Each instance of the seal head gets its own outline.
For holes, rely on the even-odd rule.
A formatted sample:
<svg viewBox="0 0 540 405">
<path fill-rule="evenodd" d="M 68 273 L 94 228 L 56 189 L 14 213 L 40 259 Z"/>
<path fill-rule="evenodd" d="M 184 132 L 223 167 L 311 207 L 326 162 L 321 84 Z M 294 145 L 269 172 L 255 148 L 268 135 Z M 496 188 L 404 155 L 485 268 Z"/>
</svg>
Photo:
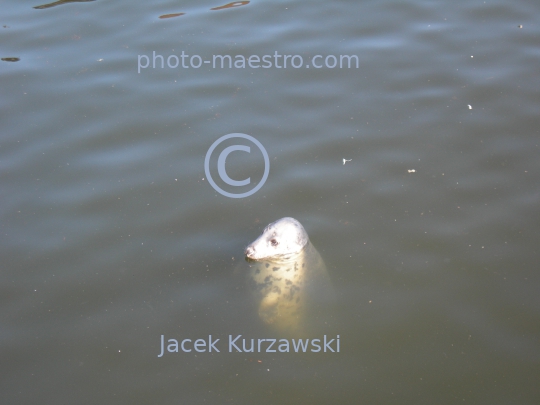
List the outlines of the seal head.
<svg viewBox="0 0 540 405">
<path fill-rule="evenodd" d="M 293 218 L 289 217 L 284 217 L 270 224 L 265 228 L 260 236 L 245 249 L 245 254 L 248 259 L 255 260 L 287 260 L 299 254 L 309 242 L 309 237 L 300 222 Z"/>
</svg>

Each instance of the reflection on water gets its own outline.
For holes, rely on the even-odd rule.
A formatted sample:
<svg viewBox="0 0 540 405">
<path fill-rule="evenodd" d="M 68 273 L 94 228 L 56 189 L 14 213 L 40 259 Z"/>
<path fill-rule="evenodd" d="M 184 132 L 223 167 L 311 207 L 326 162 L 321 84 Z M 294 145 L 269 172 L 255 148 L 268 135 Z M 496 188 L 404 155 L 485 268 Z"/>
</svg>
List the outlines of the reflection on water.
<svg viewBox="0 0 540 405">
<path fill-rule="evenodd" d="M 35 9 L 44 9 L 53 7 L 64 4 L 78 2 L 87 2 L 96 1 L 94 0 L 60 0 L 55 2 L 42 5 L 33 7 Z"/>
<path fill-rule="evenodd" d="M 241 1 L 237 2 L 232 2 L 225 5 L 213 8 L 210 9 L 212 10 L 221 10 L 223 9 L 236 7 L 243 6 L 249 4 L 249 1 Z"/>
<path fill-rule="evenodd" d="M 170 13 L 172 14 L 167 14 L 159 16 L 160 19 L 163 19 L 172 18 L 184 15 L 187 13 Z"/>
<path fill-rule="evenodd" d="M 250 3 L 250 1 L 238 1 L 240 2 L 235 2 L 229 3 L 225 5 L 209 9 L 212 10 L 219 10 L 236 7 L 242 6 L 246 5 Z M 181 16 L 187 14 L 185 13 L 172 13 L 170 14 L 165 14 L 158 17 L 161 19 L 173 18 L 176 17 Z"/>
</svg>

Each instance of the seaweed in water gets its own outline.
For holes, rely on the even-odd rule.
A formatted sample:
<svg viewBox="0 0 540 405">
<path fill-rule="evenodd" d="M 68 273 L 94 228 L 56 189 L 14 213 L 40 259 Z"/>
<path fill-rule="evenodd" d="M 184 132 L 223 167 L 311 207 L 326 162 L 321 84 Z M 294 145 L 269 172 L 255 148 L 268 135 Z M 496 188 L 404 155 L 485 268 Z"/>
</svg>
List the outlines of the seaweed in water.
<svg viewBox="0 0 540 405">
<path fill-rule="evenodd" d="M 94 0 L 59 0 L 55 2 L 42 5 L 33 7 L 35 9 L 45 9 L 53 7 L 64 4 L 78 2 L 85 2 L 96 1 Z"/>
<path fill-rule="evenodd" d="M 228 8 L 236 7 L 246 5 L 250 2 L 248 1 L 238 1 L 236 2 L 228 3 L 228 4 L 221 6 L 213 8 L 210 9 L 212 10 L 220 10 Z"/>
</svg>

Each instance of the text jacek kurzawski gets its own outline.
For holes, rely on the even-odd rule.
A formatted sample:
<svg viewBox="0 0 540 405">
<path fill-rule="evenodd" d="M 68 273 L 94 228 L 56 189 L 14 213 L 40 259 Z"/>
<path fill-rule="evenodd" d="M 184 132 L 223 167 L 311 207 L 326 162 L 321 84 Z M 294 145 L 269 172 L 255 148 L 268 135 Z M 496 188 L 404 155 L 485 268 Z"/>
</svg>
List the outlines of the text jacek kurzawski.
<svg viewBox="0 0 540 405">
<path fill-rule="evenodd" d="M 311 352 L 316 353 L 333 353 L 340 352 L 340 336 L 338 335 L 334 338 L 330 338 L 325 335 L 321 338 L 307 339 L 269 339 L 243 338 L 242 335 L 228 335 L 228 342 L 226 346 L 219 342 L 222 339 L 213 339 L 211 334 L 207 339 L 182 339 L 184 340 L 170 339 L 166 340 L 164 335 L 161 335 L 161 349 L 160 354 L 156 357 L 161 357 L 166 353 L 177 353 L 182 352 L 186 353 L 195 352 L 204 353 L 219 352 L 223 351 L 244 353 L 242 352 L 293 353 L 307 353 Z"/>
</svg>

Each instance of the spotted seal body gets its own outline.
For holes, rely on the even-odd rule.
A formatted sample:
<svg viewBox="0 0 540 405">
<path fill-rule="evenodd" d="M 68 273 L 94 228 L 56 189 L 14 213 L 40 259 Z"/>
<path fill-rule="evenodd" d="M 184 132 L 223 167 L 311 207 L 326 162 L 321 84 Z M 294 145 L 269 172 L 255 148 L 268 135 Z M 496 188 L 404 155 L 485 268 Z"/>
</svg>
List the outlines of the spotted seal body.
<svg viewBox="0 0 540 405">
<path fill-rule="evenodd" d="M 314 307 L 315 298 L 320 294 L 327 294 L 331 288 L 325 265 L 320 255 L 311 243 L 303 226 L 294 218 L 286 217 L 269 224 L 255 241 L 248 245 L 245 251 L 246 256 L 250 264 L 249 279 L 249 284 L 259 303 L 258 313 L 261 319 L 278 331 L 298 332 L 304 324 L 306 313 Z"/>
</svg>

